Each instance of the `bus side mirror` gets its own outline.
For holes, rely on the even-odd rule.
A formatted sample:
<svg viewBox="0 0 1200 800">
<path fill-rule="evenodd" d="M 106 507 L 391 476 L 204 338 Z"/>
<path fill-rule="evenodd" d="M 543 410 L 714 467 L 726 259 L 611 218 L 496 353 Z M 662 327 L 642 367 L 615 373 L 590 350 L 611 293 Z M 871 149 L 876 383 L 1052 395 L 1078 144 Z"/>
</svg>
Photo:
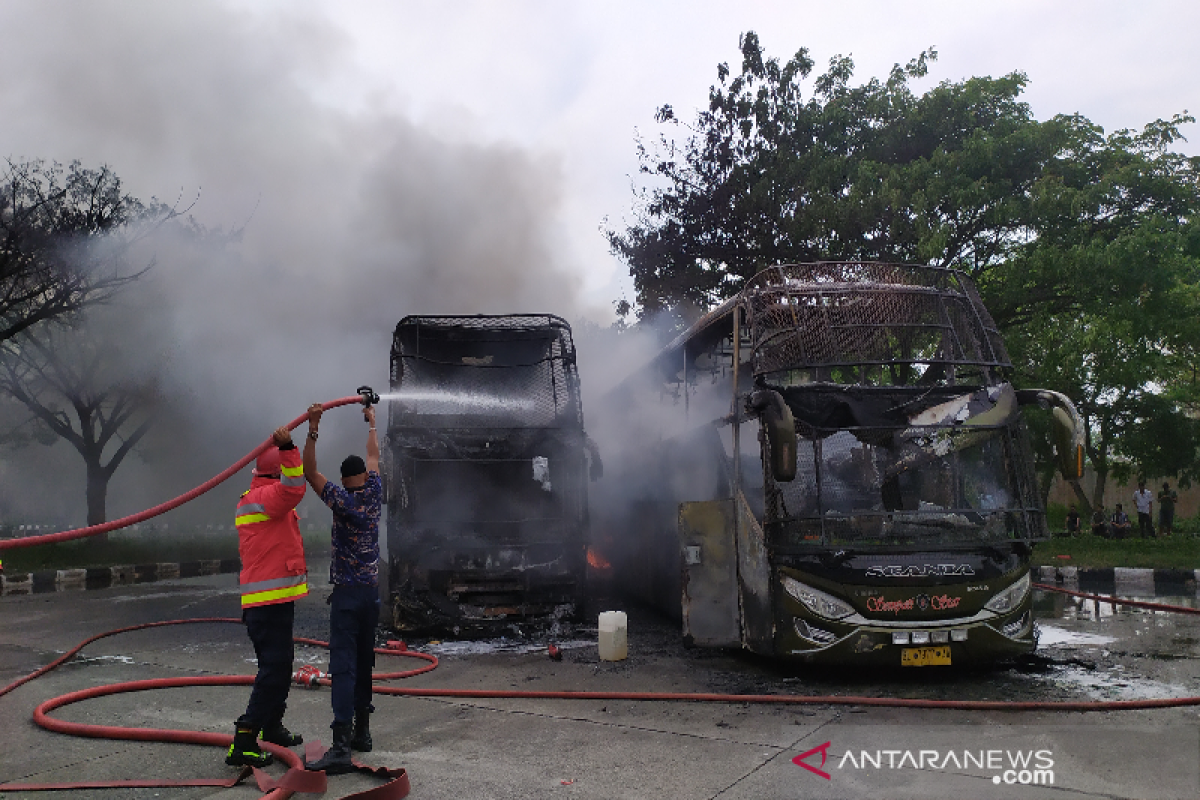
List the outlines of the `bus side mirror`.
<svg viewBox="0 0 1200 800">
<path fill-rule="evenodd" d="M 760 389 L 751 393 L 746 402 L 746 409 L 748 413 L 759 418 L 766 431 L 770 447 L 770 466 L 773 478 L 778 482 L 790 482 L 796 477 L 797 467 L 797 439 L 794 418 L 790 409 L 779 393 L 768 389 Z"/>
<path fill-rule="evenodd" d="M 1020 404 L 1036 404 L 1052 410 L 1056 464 L 1063 478 L 1074 481 L 1082 478 L 1084 463 L 1084 429 L 1082 420 L 1070 399 L 1061 393 L 1042 389 L 1018 390 L 1017 397 Z"/>
<path fill-rule="evenodd" d="M 1081 437 L 1071 416 L 1061 407 L 1055 406 L 1053 410 L 1055 447 L 1058 468 L 1063 477 L 1068 480 L 1080 479 L 1083 475 L 1083 444 L 1078 441 Z"/>
</svg>

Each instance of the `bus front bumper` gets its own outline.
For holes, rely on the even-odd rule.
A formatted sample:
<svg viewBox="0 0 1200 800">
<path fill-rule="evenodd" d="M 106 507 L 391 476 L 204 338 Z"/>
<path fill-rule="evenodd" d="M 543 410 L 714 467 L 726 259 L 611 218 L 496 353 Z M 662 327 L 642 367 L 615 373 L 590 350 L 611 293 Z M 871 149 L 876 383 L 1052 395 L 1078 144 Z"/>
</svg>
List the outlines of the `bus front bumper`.
<svg viewBox="0 0 1200 800">
<path fill-rule="evenodd" d="M 776 652 L 785 658 L 820 664 L 848 664 L 910 666 L 950 666 L 989 663 L 1030 653 L 1037 647 L 1031 607 L 1028 600 L 1012 612 L 984 619 L 952 620 L 907 624 L 889 621 L 884 625 L 861 619 L 845 624 L 807 616 L 786 616 L 778 623 Z"/>
</svg>

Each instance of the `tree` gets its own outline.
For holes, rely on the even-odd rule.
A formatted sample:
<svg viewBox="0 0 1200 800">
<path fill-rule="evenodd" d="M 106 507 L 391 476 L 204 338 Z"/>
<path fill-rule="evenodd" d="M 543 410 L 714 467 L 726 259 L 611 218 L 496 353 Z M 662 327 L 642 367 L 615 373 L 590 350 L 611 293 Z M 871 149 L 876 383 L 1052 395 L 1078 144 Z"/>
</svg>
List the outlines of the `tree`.
<svg viewBox="0 0 1200 800">
<path fill-rule="evenodd" d="M 167 222 L 187 212 L 152 199 L 146 203 L 123 192 L 120 179 L 107 167 L 86 170 L 77 160 L 65 167 L 40 161 L 9 162 L 0 189 L 0 388 L 32 414 L 32 437 L 5 436 L 12 444 L 28 444 L 31 439 L 47 445 L 64 438 L 80 453 L 87 467 L 87 524 L 105 522 L 108 484 L 112 475 L 149 429 L 157 394 L 157 371 L 131 372 L 129 353 L 146 345 L 122 348 L 118 333 L 129 321 L 101 324 L 94 312 L 153 267 L 153 259 L 137 267 L 131 265 L 133 247 Z"/>
<path fill-rule="evenodd" d="M 1134 475 L 1151 476 L 1175 475 L 1188 482 L 1198 475 L 1197 448 L 1200 443 L 1200 420 L 1189 414 L 1187 407 L 1163 387 L 1177 373 L 1173 358 L 1145 316 L 1122 319 L 1116 312 L 1107 315 L 1047 316 L 1030 330 L 1011 336 L 1018 377 L 1051 385 L 1072 397 L 1085 424 L 1085 451 L 1097 477 L 1090 498 L 1076 485 L 1080 506 L 1086 512 L 1102 503 L 1109 476 L 1125 481 Z"/>
<path fill-rule="evenodd" d="M 1090 425 L 1089 456 L 1099 472 L 1137 458 L 1137 470 L 1193 474 L 1199 461 L 1195 448 L 1181 439 L 1182 452 L 1168 460 L 1153 431 L 1179 427 L 1196 401 L 1197 286 L 1200 273 L 1200 160 L 1170 151 L 1189 115 L 1109 135 L 1078 114 L 1037 121 L 1020 98 L 1028 79 L 1021 73 L 940 83 L 921 95 L 913 92 L 909 81 L 926 76 L 937 53 L 928 50 L 887 76 L 852 87 L 853 61 L 835 56 L 825 73 L 812 79 L 812 96 L 802 96 L 815 64 L 803 48 L 785 63 L 766 57 L 754 32 L 741 37 L 741 74 L 721 63 L 705 109 L 685 128 L 669 105 L 658 109 L 656 120 L 682 136 L 661 134 L 653 144 L 637 143 L 645 185 L 635 191 L 634 221 L 622 230 L 607 231 L 612 250 L 630 266 L 639 320 L 666 316 L 679 325 L 734 293 L 758 270 L 776 263 L 847 259 L 924 263 L 961 269 L 976 279 L 986 304 L 1014 352 L 1018 382 L 1083 397 Z"/>
<path fill-rule="evenodd" d="M 1123 481 L 1132 476 L 1175 476 L 1187 483 L 1200 472 L 1195 346 L 1200 339 L 1200 227 L 1196 222 L 1200 206 L 1200 161 L 1169 151 L 1187 117 L 1179 116 L 1168 122 L 1154 122 L 1137 134 L 1122 130 L 1108 136 L 1084 121 L 1077 121 L 1078 145 L 1050 161 L 1035 188 L 1033 233 L 1029 241 L 981 279 L 983 294 L 1004 324 L 1020 382 L 1054 387 L 1074 397 L 1087 424 L 1086 451 L 1097 477 L 1092 496 L 1082 506 L 1100 504 L 1110 474 Z"/>
<path fill-rule="evenodd" d="M 86 466 L 87 525 L 105 523 L 108 484 L 117 469 L 150 429 L 160 397 L 158 382 L 163 358 L 136 340 L 119 320 L 98 321 L 94 315 L 87 322 L 79 320 L 74 328 L 56 322 L 28 331 L 0 345 L 0 387 L 31 413 L 38 426 L 53 436 L 34 436 L 45 445 L 63 438 L 80 454 Z"/>
<path fill-rule="evenodd" d="M 742 73 L 731 80 L 728 65 L 718 66 L 718 84 L 710 89 L 710 102 L 682 142 L 662 135 L 654 147 L 639 142 L 641 171 L 655 187 L 638 191 L 633 225 L 607 234 L 614 252 L 630 265 L 640 316 L 702 308 L 737 292 L 748 277 L 774 263 L 831 259 L 870 259 L 919 262 L 963 268 L 975 275 L 1004 260 L 1027 233 L 1031 211 L 1030 191 L 1043 163 L 1063 146 L 1070 128 L 1062 119 L 1040 124 L 1018 98 L 1027 80 L 1020 74 L 941 84 L 919 97 L 911 91 L 908 80 L 925 76 L 937 53 L 930 49 L 903 67 L 897 65 L 886 80 L 850 87 L 854 64 L 847 58 L 833 58 L 828 72 L 814 79 L 814 95 L 805 101 L 801 88 L 814 64 L 804 48 L 784 65 L 764 56 L 755 33 L 742 37 Z M 670 106 L 661 107 L 655 118 L 674 127 L 681 124 Z"/>
<path fill-rule="evenodd" d="M 107 300 L 150 268 L 149 264 L 133 269 L 127 262 L 131 246 L 149 231 L 184 212 L 153 199 L 147 203 L 123 193 L 121 181 L 108 167 L 87 170 L 77 161 L 65 167 L 57 163 L 8 161 L 6 172 L 0 182 L 0 343 L 44 322 L 61 319 Z"/>
</svg>

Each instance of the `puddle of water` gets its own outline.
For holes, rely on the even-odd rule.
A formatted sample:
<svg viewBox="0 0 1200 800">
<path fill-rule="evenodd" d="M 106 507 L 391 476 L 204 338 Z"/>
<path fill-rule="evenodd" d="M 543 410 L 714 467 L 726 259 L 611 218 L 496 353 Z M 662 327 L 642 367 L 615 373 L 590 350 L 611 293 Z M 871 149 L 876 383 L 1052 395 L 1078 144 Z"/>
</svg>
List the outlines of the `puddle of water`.
<svg viewBox="0 0 1200 800">
<path fill-rule="evenodd" d="M 1042 619 L 1104 619 L 1121 615 L 1169 616 L 1175 613 L 1165 610 L 1141 608 L 1076 597 L 1059 593 L 1053 593 L 1038 590 L 1035 597 L 1035 616 Z M 1136 597 L 1124 593 L 1117 598 L 1177 606 L 1193 609 L 1200 608 L 1200 598 L 1185 595 L 1181 596 L 1162 595 L 1158 596 Z"/>
<path fill-rule="evenodd" d="M 522 654 L 544 652 L 547 648 L 547 643 L 534 643 L 502 640 L 462 641 L 445 641 L 427 644 L 420 647 L 421 651 L 440 656 L 445 655 L 475 655 L 499 653 L 513 653 Z M 596 642 L 589 640 L 572 640 L 563 642 L 554 642 L 562 650 L 596 646 Z"/>
<path fill-rule="evenodd" d="M 78 656 L 70 662 L 77 665 L 101 662 L 115 662 L 123 664 L 135 664 L 133 657 L 118 655 L 108 655 L 104 656 L 88 656 L 84 657 Z"/>
<path fill-rule="evenodd" d="M 1120 665 L 1104 670 L 1091 670 L 1072 665 L 1062 665 L 1055 668 L 1050 676 L 1030 676 L 1041 682 L 1046 682 L 1057 688 L 1081 691 L 1090 698 L 1098 700 L 1142 700 L 1167 699 L 1192 696 L 1195 692 L 1180 684 L 1171 684 L 1145 678 L 1128 675 Z"/>
<path fill-rule="evenodd" d="M 298 646 L 294 652 L 294 662 L 307 665 L 324 665 L 328 663 L 329 659 L 329 654 L 327 649 L 314 647 Z M 377 667 L 380 662 L 377 657 L 376 661 Z"/>
<path fill-rule="evenodd" d="M 1065 648 L 1086 647 L 1096 647 L 1109 644 L 1117 640 L 1113 637 L 1075 631 L 1070 631 L 1050 625 L 1040 624 L 1039 628 L 1040 634 L 1038 640 L 1038 647 L 1061 647 Z"/>
</svg>

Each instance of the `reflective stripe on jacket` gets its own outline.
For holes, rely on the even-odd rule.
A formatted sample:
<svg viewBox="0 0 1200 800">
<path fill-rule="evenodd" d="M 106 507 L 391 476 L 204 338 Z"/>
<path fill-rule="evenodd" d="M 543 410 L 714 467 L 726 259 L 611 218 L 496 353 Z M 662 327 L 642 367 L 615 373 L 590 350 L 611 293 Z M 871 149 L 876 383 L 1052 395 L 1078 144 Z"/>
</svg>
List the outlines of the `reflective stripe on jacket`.
<svg viewBox="0 0 1200 800">
<path fill-rule="evenodd" d="M 235 523 L 239 536 L 239 553 L 242 564 L 240 579 L 243 608 L 293 601 L 308 594 L 305 557 L 295 508 L 303 498 L 306 488 L 300 451 L 294 447 L 281 450 L 281 479 L 254 477 L 251 487 L 240 499 L 235 514 Z"/>
</svg>

